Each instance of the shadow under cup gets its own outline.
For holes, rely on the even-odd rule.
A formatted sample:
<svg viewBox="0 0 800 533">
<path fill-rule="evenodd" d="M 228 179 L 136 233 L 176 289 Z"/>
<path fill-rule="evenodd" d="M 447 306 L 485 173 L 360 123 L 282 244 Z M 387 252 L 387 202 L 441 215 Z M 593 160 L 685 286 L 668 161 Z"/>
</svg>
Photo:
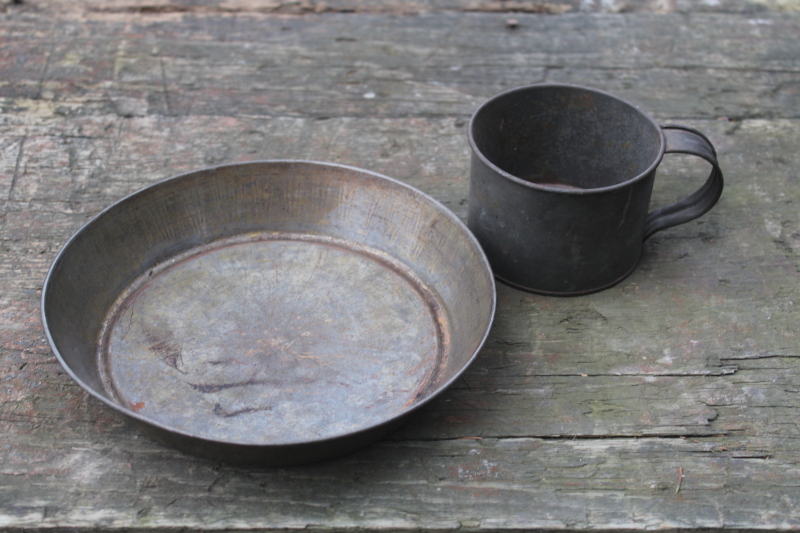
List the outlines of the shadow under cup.
<svg viewBox="0 0 800 533">
<path fill-rule="evenodd" d="M 520 289 L 550 295 L 577 295 L 599 291 L 618 283 L 633 271 L 641 256 L 643 241 L 655 232 L 694 219 L 712 208 L 722 192 L 722 176 L 713 146 L 701 132 L 682 126 L 660 126 L 648 115 L 624 100 L 594 89 L 570 85 L 541 84 L 517 88 L 496 95 L 479 107 L 470 121 L 469 138 L 472 150 L 468 218 L 468 225 L 484 249 L 497 279 Z M 712 163 L 712 171 L 704 187 L 681 200 L 648 213 L 656 169 L 666 152 L 693 154 Z"/>
</svg>

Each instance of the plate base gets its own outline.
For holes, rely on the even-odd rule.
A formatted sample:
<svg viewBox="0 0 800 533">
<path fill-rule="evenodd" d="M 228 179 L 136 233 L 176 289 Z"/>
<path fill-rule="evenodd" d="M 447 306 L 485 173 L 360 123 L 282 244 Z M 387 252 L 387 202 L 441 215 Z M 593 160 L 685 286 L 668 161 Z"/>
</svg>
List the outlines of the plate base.
<svg viewBox="0 0 800 533">
<path fill-rule="evenodd" d="M 436 385 L 436 375 L 446 355 L 446 318 L 434 293 L 421 284 L 407 268 L 377 251 L 320 236 L 265 234 L 239 237 L 197 248 L 148 272 L 122 294 L 108 314 L 97 354 L 106 390 L 122 405 L 158 424 L 203 438 L 257 444 L 280 444 L 320 439 L 348 433 L 379 423 L 409 407 Z"/>
</svg>

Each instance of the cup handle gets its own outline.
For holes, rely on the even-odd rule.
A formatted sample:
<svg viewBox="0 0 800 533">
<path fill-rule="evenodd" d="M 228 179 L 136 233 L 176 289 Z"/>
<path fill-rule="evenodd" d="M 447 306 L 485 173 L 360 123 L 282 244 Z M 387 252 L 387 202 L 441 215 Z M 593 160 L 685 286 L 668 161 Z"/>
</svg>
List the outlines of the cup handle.
<svg viewBox="0 0 800 533">
<path fill-rule="evenodd" d="M 657 209 L 649 213 L 646 218 L 643 240 L 645 240 L 658 231 L 690 221 L 704 214 L 714 206 L 720 197 L 723 189 L 723 176 L 718 163 L 715 150 L 708 138 L 698 131 L 689 127 L 673 125 L 661 126 L 666 139 L 666 148 L 665 153 L 683 153 L 697 156 L 709 162 L 713 167 L 705 184 L 696 192 L 680 201 Z"/>
</svg>

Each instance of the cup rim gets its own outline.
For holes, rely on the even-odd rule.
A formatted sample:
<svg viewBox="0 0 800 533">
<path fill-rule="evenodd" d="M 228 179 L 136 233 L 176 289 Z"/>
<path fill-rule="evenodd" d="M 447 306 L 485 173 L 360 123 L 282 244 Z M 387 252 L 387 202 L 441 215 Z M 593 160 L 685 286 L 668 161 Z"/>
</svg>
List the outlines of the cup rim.
<svg viewBox="0 0 800 533">
<path fill-rule="evenodd" d="M 473 153 L 487 166 L 501 176 L 519 185 L 532 189 L 568 195 L 588 195 L 609 192 L 625 188 L 643 179 L 655 170 L 660 163 L 665 153 L 666 147 L 666 140 L 663 130 L 653 117 L 628 100 L 599 89 L 575 84 L 555 83 L 536 83 L 512 88 L 496 94 L 485 101 L 476 109 L 471 118 L 468 127 L 468 140 Z M 647 168 L 636 176 L 622 182 L 613 185 L 588 189 L 569 189 L 541 184 L 524 180 L 502 169 L 487 158 L 477 146 L 473 133 L 476 117 L 489 105 L 511 94 L 542 88 L 556 88 L 575 89 L 602 95 L 622 102 L 646 118 L 660 135 L 660 145 L 658 154 Z"/>
</svg>

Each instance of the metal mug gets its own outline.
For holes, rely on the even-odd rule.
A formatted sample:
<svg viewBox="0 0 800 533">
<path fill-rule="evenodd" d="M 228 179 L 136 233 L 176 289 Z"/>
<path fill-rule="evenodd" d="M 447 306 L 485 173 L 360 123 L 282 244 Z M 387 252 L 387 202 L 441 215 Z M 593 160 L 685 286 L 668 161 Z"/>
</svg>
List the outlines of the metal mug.
<svg viewBox="0 0 800 533">
<path fill-rule="evenodd" d="M 639 262 L 644 241 L 657 231 L 695 219 L 709 210 L 720 198 L 724 180 L 712 144 L 702 133 L 684 126 L 659 126 L 653 118 L 626 101 L 600 90 L 572 85 L 540 84 L 512 89 L 494 96 L 479 107 L 469 123 L 469 140 L 472 150 L 468 218 L 468 225 L 482 245 L 498 280 L 520 289 L 548 295 L 581 295 L 609 288 L 629 275 Z M 713 165 L 706 183 L 695 193 L 673 204 L 648 212 L 656 170 L 665 153 L 693 154 Z"/>
</svg>

